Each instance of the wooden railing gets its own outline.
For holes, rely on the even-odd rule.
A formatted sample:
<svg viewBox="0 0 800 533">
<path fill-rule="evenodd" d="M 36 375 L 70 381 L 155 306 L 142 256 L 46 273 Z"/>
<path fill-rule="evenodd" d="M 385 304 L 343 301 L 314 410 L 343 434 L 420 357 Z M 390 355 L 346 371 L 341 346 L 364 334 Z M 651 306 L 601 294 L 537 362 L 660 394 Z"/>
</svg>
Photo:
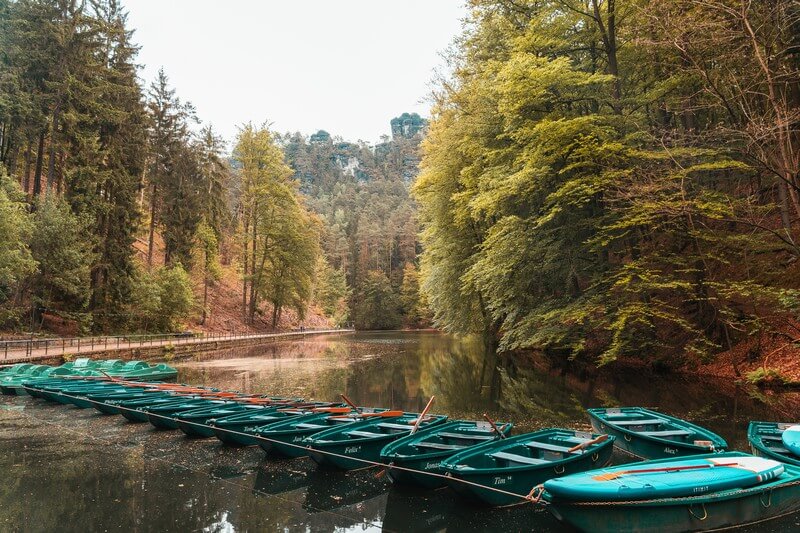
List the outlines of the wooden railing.
<svg viewBox="0 0 800 533">
<path fill-rule="evenodd" d="M 257 334 L 249 333 L 223 332 L 217 333 L 213 332 L 158 334 L 137 334 L 108 336 L 31 338 L 0 341 L 0 352 L 3 360 L 26 358 L 38 356 L 44 357 L 112 350 L 128 349 L 152 346 L 184 344 L 201 344 L 210 342 L 270 338 L 302 336 L 312 334 L 352 332 L 352 329 L 300 329 L 287 332 Z"/>
</svg>

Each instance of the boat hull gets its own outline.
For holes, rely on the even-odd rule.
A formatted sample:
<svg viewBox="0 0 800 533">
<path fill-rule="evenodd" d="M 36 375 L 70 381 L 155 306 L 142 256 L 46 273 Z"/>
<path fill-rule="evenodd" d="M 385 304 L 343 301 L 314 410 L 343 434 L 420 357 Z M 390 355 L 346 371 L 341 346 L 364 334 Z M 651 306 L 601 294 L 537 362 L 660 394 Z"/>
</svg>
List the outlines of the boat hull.
<svg viewBox="0 0 800 533">
<path fill-rule="evenodd" d="M 389 443 L 408 435 L 408 432 L 398 433 L 387 433 L 377 437 L 362 438 L 351 440 L 338 438 L 342 431 L 370 429 L 370 425 L 381 421 L 357 423 L 345 428 L 334 428 L 322 431 L 304 439 L 301 443 L 308 446 L 308 454 L 318 465 L 343 470 L 352 470 L 371 467 L 376 463 L 381 463 L 381 450 Z M 445 422 L 447 417 L 439 416 L 428 422 L 428 428 Z"/>
<path fill-rule="evenodd" d="M 450 471 L 452 478 L 446 482 L 452 489 L 469 500 L 477 501 L 492 506 L 503 506 L 519 504 L 528 501 L 515 496 L 506 494 L 457 481 L 460 479 L 485 486 L 500 489 L 515 494 L 526 495 L 535 487 L 550 479 L 602 467 L 610 461 L 613 451 L 613 445 L 601 446 L 595 453 L 586 453 L 576 460 L 545 467 L 520 468 L 513 472 L 494 473 L 490 472 Z"/>
<path fill-rule="evenodd" d="M 697 429 L 699 435 L 717 442 L 716 450 L 688 443 L 644 436 L 636 432 L 618 427 L 602 418 L 594 412 L 600 410 L 590 409 L 588 412 L 594 433 L 608 434 L 615 437 L 615 447 L 624 452 L 639 459 L 651 460 L 692 456 L 700 454 L 706 454 L 711 451 L 722 452 L 727 446 L 724 440 L 708 431 L 682 420 L 676 419 L 660 413 L 654 413 L 660 418 L 677 422 Z"/>
<path fill-rule="evenodd" d="M 603 533 L 622 532 L 663 533 L 690 531 L 706 531 L 738 527 L 780 517 L 800 510 L 800 484 L 785 484 L 778 481 L 769 484 L 744 490 L 737 489 L 700 497 L 681 498 L 677 501 L 631 502 L 605 505 L 562 502 L 549 502 L 548 508 L 556 518 L 582 531 Z"/>
</svg>

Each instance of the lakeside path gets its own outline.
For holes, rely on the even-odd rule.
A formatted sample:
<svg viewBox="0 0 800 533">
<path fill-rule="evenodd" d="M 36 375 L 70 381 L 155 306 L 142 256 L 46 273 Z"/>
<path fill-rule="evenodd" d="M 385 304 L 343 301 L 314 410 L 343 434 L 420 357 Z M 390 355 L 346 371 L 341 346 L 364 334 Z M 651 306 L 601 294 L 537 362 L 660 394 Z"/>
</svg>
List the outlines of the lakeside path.
<svg viewBox="0 0 800 533">
<path fill-rule="evenodd" d="M 326 330 L 313 330 L 263 334 L 209 334 L 198 337 L 164 336 L 146 336 L 138 338 L 132 336 L 41 339 L 29 341 L 0 341 L 0 365 L 56 358 L 66 355 L 85 355 L 130 350 L 155 348 L 169 346 L 201 346 L 214 343 L 220 348 L 245 342 L 256 343 L 260 340 L 267 341 L 321 335 L 352 333 L 354 329 L 330 329 Z"/>
</svg>

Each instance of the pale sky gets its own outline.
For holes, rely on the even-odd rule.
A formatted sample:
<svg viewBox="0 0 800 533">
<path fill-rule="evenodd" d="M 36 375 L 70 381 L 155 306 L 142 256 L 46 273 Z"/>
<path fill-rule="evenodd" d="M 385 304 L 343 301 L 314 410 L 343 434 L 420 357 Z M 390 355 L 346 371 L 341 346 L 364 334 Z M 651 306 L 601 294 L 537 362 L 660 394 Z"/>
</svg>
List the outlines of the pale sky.
<svg viewBox="0 0 800 533">
<path fill-rule="evenodd" d="M 129 13 L 129 27 L 135 30 L 134 41 L 142 47 L 137 62 L 143 65 L 140 75 L 149 86 L 159 67 L 163 67 L 179 97 L 193 103 L 201 120 L 212 125 L 226 140 L 232 141 L 240 124 L 249 121 L 259 124 L 268 120 L 276 132 L 299 131 L 306 135 L 322 129 L 351 141 L 362 140 L 372 143 L 389 132 L 389 120 L 405 111 L 428 117 L 429 104 L 426 100 L 435 69 L 443 69 L 444 63 L 440 55 L 459 33 L 466 10 L 463 0 L 122 0 Z"/>
</svg>

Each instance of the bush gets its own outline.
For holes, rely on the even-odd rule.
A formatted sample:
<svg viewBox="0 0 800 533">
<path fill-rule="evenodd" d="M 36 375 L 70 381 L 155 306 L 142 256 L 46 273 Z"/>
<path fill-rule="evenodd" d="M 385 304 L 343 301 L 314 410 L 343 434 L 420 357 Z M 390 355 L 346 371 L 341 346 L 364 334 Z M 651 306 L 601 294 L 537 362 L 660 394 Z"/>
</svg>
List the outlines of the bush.
<svg viewBox="0 0 800 533">
<path fill-rule="evenodd" d="M 131 302 L 131 329 L 146 332 L 171 332 L 179 328 L 180 322 L 190 314 L 194 305 L 194 297 L 189 276 L 180 264 L 169 267 L 164 267 L 152 273 L 142 271 L 138 272 L 132 289 Z"/>
<path fill-rule="evenodd" d="M 785 385 L 788 381 L 778 370 L 771 368 L 759 368 L 746 374 L 746 380 L 750 383 L 756 385 Z"/>
</svg>

